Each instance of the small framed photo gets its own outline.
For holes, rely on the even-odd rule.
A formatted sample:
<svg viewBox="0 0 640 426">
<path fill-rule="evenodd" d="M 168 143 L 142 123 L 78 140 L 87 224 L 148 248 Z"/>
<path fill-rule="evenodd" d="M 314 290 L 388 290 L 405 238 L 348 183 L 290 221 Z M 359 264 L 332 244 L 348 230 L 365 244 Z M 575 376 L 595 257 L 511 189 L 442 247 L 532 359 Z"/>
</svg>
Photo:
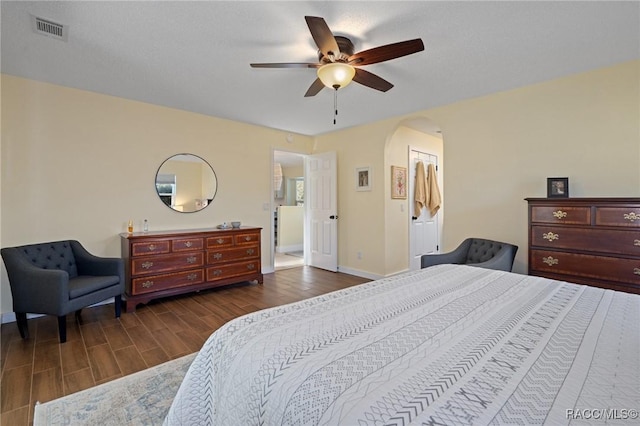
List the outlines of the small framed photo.
<svg viewBox="0 0 640 426">
<path fill-rule="evenodd" d="M 406 199 L 407 195 L 407 168 L 398 166 L 391 166 L 391 199 Z"/>
<path fill-rule="evenodd" d="M 553 177 L 551 178 L 547 178 L 547 198 L 569 198 L 569 182 L 568 177 Z"/>
<path fill-rule="evenodd" d="M 371 167 L 360 167 L 356 169 L 356 191 L 371 191 L 372 180 Z"/>
</svg>

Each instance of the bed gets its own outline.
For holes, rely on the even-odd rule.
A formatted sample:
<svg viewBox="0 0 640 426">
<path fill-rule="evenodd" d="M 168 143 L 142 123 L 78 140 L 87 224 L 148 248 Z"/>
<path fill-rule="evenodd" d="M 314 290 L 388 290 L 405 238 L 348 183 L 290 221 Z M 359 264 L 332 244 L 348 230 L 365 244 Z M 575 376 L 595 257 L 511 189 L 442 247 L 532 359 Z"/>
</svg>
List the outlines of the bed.
<svg viewBox="0 0 640 426">
<path fill-rule="evenodd" d="M 211 335 L 189 369 L 166 418 L 165 425 L 354 425 L 553 424 L 636 423 L 640 401 L 640 296 L 512 273 L 461 265 L 440 265 L 359 285 L 303 301 L 253 313 L 230 321 Z"/>
</svg>

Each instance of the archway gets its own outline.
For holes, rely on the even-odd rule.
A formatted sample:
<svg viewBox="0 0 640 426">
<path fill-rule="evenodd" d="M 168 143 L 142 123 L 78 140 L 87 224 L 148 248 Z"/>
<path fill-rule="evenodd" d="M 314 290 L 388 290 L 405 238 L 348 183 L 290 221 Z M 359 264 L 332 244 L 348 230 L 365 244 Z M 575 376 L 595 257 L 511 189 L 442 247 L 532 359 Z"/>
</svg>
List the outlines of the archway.
<svg viewBox="0 0 640 426">
<path fill-rule="evenodd" d="M 389 136 L 385 145 L 385 181 L 390 183 L 385 191 L 385 254 L 387 275 L 419 268 L 419 257 L 426 248 L 431 247 L 437 252 L 441 246 L 444 220 L 444 146 L 442 132 L 439 126 L 427 117 L 417 116 L 400 121 Z M 429 155 L 437 164 L 437 178 L 442 202 L 430 231 L 426 231 L 421 235 L 417 235 L 418 226 L 411 226 L 417 224 L 413 209 L 415 163 L 419 158 L 422 162 Z M 406 198 L 392 198 L 392 166 L 405 168 L 407 181 Z M 424 219 L 427 215 L 420 215 Z"/>
</svg>

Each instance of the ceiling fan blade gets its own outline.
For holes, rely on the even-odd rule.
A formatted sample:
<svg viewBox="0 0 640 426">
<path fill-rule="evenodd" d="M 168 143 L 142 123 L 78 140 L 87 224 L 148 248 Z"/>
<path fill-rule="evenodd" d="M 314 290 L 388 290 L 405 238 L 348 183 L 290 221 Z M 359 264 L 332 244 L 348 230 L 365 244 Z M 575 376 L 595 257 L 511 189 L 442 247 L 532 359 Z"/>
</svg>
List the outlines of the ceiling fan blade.
<svg viewBox="0 0 640 426">
<path fill-rule="evenodd" d="M 391 83 L 372 73 L 360 68 L 356 68 L 356 72 L 353 81 L 354 81 L 363 85 L 380 91 L 385 92 L 391 89 L 394 85 Z"/>
<path fill-rule="evenodd" d="M 307 91 L 304 96 L 306 97 L 310 97 L 314 96 L 320 92 L 325 86 L 319 78 L 317 78 L 311 85 Z"/>
<path fill-rule="evenodd" d="M 359 66 L 373 64 L 397 58 L 419 52 L 424 50 L 424 45 L 421 39 L 417 39 L 409 40 L 390 44 L 374 48 L 353 54 L 348 60 L 350 64 Z"/>
<path fill-rule="evenodd" d="M 338 45 L 332 32 L 329 28 L 324 19 L 320 17 L 304 16 L 312 36 L 316 44 L 323 55 L 328 56 L 333 55 L 334 57 L 338 57 L 340 53 Z"/>
<path fill-rule="evenodd" d="M 254 68 L 319 68 L 321 64 L 315 63 L 251 63 L 250 66 Z"/>
</svg>

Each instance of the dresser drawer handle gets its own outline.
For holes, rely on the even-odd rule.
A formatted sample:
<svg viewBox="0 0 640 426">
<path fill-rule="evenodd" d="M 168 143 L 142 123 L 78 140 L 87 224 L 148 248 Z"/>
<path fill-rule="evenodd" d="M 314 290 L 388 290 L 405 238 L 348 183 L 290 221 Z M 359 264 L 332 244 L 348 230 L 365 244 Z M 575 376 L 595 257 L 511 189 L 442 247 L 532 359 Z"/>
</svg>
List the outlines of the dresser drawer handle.
<svg viewBox="0 0 640 426">
<path fill-rule="evenodd" d="M 256 268 L 254 264 L 248 264 L 247 267 L 248 270 L 254 270 Z"/>
<path fill-rule="evenodd" d="M 188 275 L 187 278 L 189 281 L 193 281 L 197 279 L 198 275 L 196 273 L 192 273 Z"/>
<path fill-rule="evenodd" d="M 636 275 L 640 275 L 640 268 L 634 268 L 634 274 Z"/>
<path fill-rule="evenodd" d="M 185 247 L 189 248 L 192 247 L 193 243 L 190 241 L 188 241 L 184 243 Z"/>
<path fill-rule="evenodd" d="M 216 253 L 213 255 L 214 259 L 219 260 L 223 257 L 223 254 L 221 253 Z"/>
<path fill-rule="evenodd" d="M 154 251 L 157 247 L 156 245 L 152 244 L 151 243 L 148 247 L 149 252 L 150 251 Z"/>
<path fill-rule="evenodd" d="M 214 276 L 216 277 L 221 275 L 222 273 L 222 271 L 220 270 L 214 270 L 213 273 Z"/>
<path fill-rule="evenodd" d="M 559 260 L 550 256 L 549 256 L 542 259 L 542 262 L 548 265 L 549 266 L 557 265 L 559 262 Z"/>
<path fill-rule="evenodd" d="M 567 217 L 567 212 L 560 210 L 553 212 L 553 216 L 558 219 L 562 219 Z"/>
<path fill-rule="evenodd" d="M 246 253 L 248 254 L 246 255 L 253 255 L 254 253 L 254 249 L 247 249 Z"/>
<path fill-rule="evenodd" d="M 220 238 L 215 241 L 219 244 L 223 244 L 224 243 L 224 239 Z"/>
<path fill-rule="evenodd" d="M 639 215 L 634 212 L 629 212 L 631 213 L 626 213 L 623 215 L 624 219 L 631 221 L 629 222 L 633 222 L 636 220 L 640 220 L 640 215 Z"/>
<path fill-rule="evenodd" d="M 197 259 L 196 256 L 191 256 L 186 258 L 186 262 L 189 264 L 191 264 L 195 263 Z"/>
<path fill-rule="evenodd" d="M 143 263 L 142 262 L 141 267 L 144 269 L 149 269 L 153 266 L 153 262 L 148 261 Z"/>
<path fill-rule="evenodd" d="M 152 281 L 146 281 L 142 283 L 142 287 L 147 288 L 149 288 L 153 286 L 154 284 L 154 282 Z"/>
<path fill-rule="evenodd" d="M 252 240 L 251 236 L 246 236 L 245 238 L 245 242 L 246 240 L 247 242 Z"/>
<path fill-rule="evenodd" d="M 559 239 L 559 235 L 552 232 L 547 232 L 549 233 L 543 233 L 543 239 L 545 239 L 551 242 L 552 241 Z"/>
</svg>

